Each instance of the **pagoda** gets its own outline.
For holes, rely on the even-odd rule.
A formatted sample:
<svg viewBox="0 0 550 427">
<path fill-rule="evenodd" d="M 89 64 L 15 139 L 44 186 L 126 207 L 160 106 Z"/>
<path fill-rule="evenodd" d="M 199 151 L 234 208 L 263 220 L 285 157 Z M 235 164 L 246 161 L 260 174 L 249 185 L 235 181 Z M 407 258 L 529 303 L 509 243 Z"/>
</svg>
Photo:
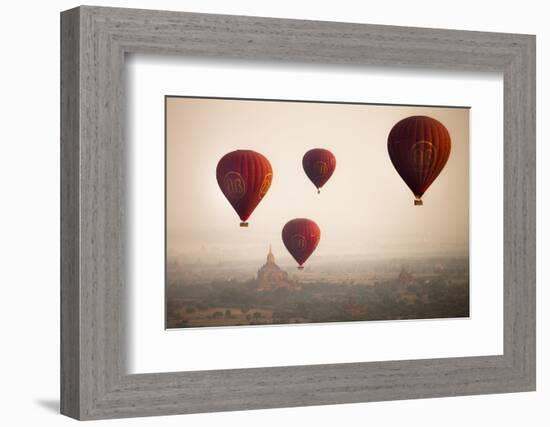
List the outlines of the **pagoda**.
<svg viewBox="0 0 550 427">
<path fill-rule="evenodd" d="M 272 252 L 271 244 L 267 256 L 266 263 L 258 270 L 257 277 L 257 286 L 256 291 L 261 292 L 272 291 L 278 289 L 300 289 L 297 285 L 288 278 L 288 273 L 282 270 L 275 262 L 275 258 Z"/>
</svg>

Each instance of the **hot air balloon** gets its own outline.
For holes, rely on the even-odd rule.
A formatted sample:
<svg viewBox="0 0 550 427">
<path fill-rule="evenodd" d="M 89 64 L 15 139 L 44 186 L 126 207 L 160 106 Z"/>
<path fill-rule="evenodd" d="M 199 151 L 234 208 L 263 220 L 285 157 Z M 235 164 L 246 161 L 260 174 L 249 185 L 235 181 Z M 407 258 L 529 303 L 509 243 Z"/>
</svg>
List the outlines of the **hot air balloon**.
<svg viewBox="0 0 550 427">
<path fill-rule="evenodd" d="M 303 264 L 315 250 L 320 240 L 320 230 L 317 224 L 312 220 L 304 218 L 296 218 L 286 223 L 282 231 L 282 238 L 285 246 L 289 252 L 297 262 L 299 264 L 298 269 L 304 269 Z"/>
<path fill-rule="evenodd" d="M 303 168 L 306 174 L 315 186 L 319 194 L 321 188 L 327 182 L 334 172 L 336 165 L 336 158 L 329 150 L 318 148 L 307 151 L 304 155 L 302 161 Z"/>
<path fill-rule="evenodd" d="M 421 198 L 443 169 L 449 157 L 451 146 L 451 139 L 448 131 L 444 125 L 435 119 L 425 116 L 411 116 L 400 121 L 394 125 L 389 134 L 387 146 L 390 158 L 396 170 L 414 194 L 415 198 L 414 205 L 418 206 L 423 204 Z"/>
<path fill-rule="evenodd" d="M 270 163 L 266 157 L 261 154 L 251 150 L 236 150 L 225 155 L 219 160 L 216 171 L 216 176 L 219 187 L 227 199 L 239 216 L 241 220 L 240 227 L 248 227 L 247 220 L 269 189 L 272 181 L 272 169 Z"/>
</svg>

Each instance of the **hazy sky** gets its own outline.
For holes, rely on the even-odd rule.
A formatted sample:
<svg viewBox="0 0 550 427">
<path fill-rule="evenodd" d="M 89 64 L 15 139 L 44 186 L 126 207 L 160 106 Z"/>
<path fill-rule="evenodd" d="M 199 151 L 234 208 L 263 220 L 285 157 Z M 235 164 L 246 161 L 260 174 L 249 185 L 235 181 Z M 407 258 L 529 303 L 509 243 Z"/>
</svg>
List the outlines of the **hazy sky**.
<svg viewBox="0 0 550 427">
<path fill-rule="evenodd" d="M 307 217 L 315 221 L 321 229 L 321 241 L 307 264 L 335 255 L 372 256 L 398 256 L 448 253 L 466 256 L 468 250 L 469 228 L 469 109 L 250 101 L 176 98 L 167 98 L 167 246 L 169 253 L 201 254 L 214 260 L 230 261 L 263 258 L 270 243 L 277 258 L 285 262 L 291 259 L 281 240 L 281 229 L 288 220 L 298 217 Z M 450 132 L 452 144 L 449 160 L 442 172 L 423 197 L 424 206 L 414 207 L 412 193 L 394 169 L 387 152 L 387 136 L 395 122 L 412 115 L 428 115 L 442 122 Z M 249 228 L 239 228 L 239 218 L 219 189 L 216 179 L 216 166 L 222 155 L 237 149 L 250 149 L 260 152 L 270 160 L 273 170 L 273 181 L 269 191 L 248 220 Z M 329 149 L 336 155 L 337 169 L 319 194 L 302 169 L 302 156 L 308 150 L 316 147 Z"/>
</svg>

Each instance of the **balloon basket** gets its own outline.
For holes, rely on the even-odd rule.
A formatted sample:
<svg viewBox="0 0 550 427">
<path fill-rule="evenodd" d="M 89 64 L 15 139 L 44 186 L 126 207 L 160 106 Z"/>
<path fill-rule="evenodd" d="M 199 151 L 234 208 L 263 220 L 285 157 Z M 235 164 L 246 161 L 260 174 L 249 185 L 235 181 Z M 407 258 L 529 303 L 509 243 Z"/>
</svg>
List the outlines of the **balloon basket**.
<svg viewBox="0 0 550 427">
<path fill-rule="evenodd" d="M 415 199 L 414 202 L 414 206 L 423 206 L 423 201 L 420 199 Z"/>
<path fill-rule="evenodd" d="M 317 194 L 320 194 L 320 189 L 317 189 Z"/>
<path fill-rule="evenodd" d="M 304 269 L 304 266 L 301 265 L 297 267 L 297 269 L 302 270 Z"/>
<path fill-rule="evenodd" d="M 240 227 L 248 227 L 248 222 L 241 222 L 240 225 Z"/>
</svg>

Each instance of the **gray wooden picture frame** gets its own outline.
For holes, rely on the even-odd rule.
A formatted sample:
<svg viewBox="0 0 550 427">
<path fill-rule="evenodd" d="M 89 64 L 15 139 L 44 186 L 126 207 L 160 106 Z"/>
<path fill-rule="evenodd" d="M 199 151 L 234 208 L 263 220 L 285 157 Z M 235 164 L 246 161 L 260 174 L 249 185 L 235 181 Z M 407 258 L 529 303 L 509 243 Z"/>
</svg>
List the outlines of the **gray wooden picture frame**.
<svg viewBox="0 0 550 427">
<path fill-rule="evenodd" d="M 525 391 L 535 390 L 535 36 L 525 35 L 262 18 L 83 6 L 61 13 L 61 413 L 81 420 L 313 405 Z M 490 70 L 504 73 L 504 260 L 503 355 L 490 356 L 185 372 L 128 375 L 126 371 L 125 291 L 127 271 L 125 104 L 124 63 L 126 53 L 176 54 L 197 57 L 234 58 L 346 65 L 410 66 L 452 70 Z"/>
</svg>

